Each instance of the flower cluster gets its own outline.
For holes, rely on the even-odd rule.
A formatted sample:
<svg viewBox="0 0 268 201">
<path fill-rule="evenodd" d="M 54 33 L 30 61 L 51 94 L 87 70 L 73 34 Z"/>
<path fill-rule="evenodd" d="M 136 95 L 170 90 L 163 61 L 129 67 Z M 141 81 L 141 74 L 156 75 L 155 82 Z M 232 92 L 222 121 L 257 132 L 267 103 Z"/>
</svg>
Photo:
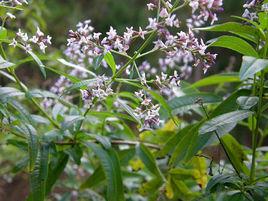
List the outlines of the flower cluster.
<svg viewBox="0 0 268 201">
<path fill-rule="evenodd" d="M 193 11 L 192 20 L 188 20 L 188 25 L 192 22 L 190 27 L 188 32 L 182 31 L 181 22 L 175 12 L 178 5 L 173 5 L 172 0 L 165 0 L 160 2 L 154 1 L 147 4 L 148 10 L 158 12 L 158 17 L 148 17 L 148 24 L 145 28 L 139 27 L 136 29 L 132 27 L 127 27 L 125 32 L 121 34 L 113 27 L 111 26 L 108 31 L 104 34 L 95 31 L 91 25 L 91 21 L 87 20 L 78 24 L 76 30 L 70 30 L 68 36 L 68 42 L 65 54 L 69 59 L 83 67 L 93 66 L 95 57 L 99 57 L 109 51 L 120 56 L 130 57 L 128 53 L 134 40 L 138 39 L 147 43 L 149 39 L 153 45 L 152 49 L 137 56 L 138 59 L 145 55 L 152 54 L 159 51 L 162 55 L 158 62 L 158 67 L 152 67 L 148 61 L 143 61 L 138 67 L 138 74 L 142 85 L 149 88 L 152 82 L 147 82 L 147 78 L 154 76 L 155 78 L 154 83 L 162 94 L 170 98 L 174 96 L 173 89 L 179 86 L 180 80 L 188 78 L 191 74 L 193 66 L 201 68 L 206 72 L 208 68 L 212 66 L 217 56 L 206 51 L 207 47 L 202 40 L 197 39 L 191 29 L 191 27 L 203 24 L 208 21 L 213 22 L 217 20 L 216 12 L 222 11 L 222 0 L 194 0 L 188 2 Z M 154 105 L 144 92 L 140 91 L 135 94 L 140 99 L 141 105 L 135 111 L 137 115 L 143 120 L 143 129 L 153 128 L 159 125 L 160 121 L 159 114 L 159 105 Z M 89 85 L 87 90 L 81 90 L 82 97 L 85 103 L 90 106 L 97 100 L 103 100 L 114 93 L 109 83 L 110 78 L 103 76 L 99 76 Z M 66 80 L 59 80 L 56 83 L 54 91 L 61 92 Z M 127 75 L 131 75 L 131 63 L 125 70 Z M 107 67 L 106 61 L 102 61 L 102 66 Z M 118 65 L 118 70 L 125 65 Z M 150 33 L 151 37 L 147 37 Z"/>
<path fill-rule="evenodd" d="M 24 48 L 27 52 L 32 50 L 32 48 L 31 43 L 37 45 L 43 53 L 45 53 L 45 49 L 49 46 L 47 45 L 51 45 L 51 39 L 52 39 L 49 35 L 45 36 L 43 32 L 37 26 L 37 31 L 35 35 L 31 37 L 29 37 L 27 33 L 21 31 L 21 28 L 16 34 L 16 38 L 13 39 L 12 43 L 10 43 L 10 46 L 16 47 L 18 43 L 18 42 L 23 45 Z"/>
<path fill-rule="evenodd" d="M 183 77 L 187 77 L 187 67 L 191 65 L 202 68 L 206 72 L 208 68 L 214 64 L 214 60 L 216 59 L 216 55 L 206 52 L 207 47 L 202 40 L 200 41 L 196 38 L 190 29 L 188 34 L 182 31 L 174 35 L 168 34 L 165 39 L 160 42 L 162 44 L 159 48 L 167 47 L 165 49 L 166 57 L 159 60 L 160 65 L 162 70 L 165 71 L 170 68 L 173 69 L 179 64 L 183 64 L 183 68 L 184 72 L 182 70 Z"/>
<path fill-rule="evenodd" d="M 113 94 L 113 90 L 111 87 L 111 85 L 107 84 L 110 80 L 109 78 L 103 75 L 102 76 L 98 76 L 92 80 L 93 81 L 89 84 L 87 89 L 85 90 L 81 90 L 82 98 L 86 104 L 86 105 L 90 106 L 96 101 L 100 101 L 104 100 L 109 96 Z"/>
<path fill-rule="evenodd" d="M 188 19 L 188 26 L 191 27 L 198 27 L 204 24 L 208 21 L 210 21 L 212 25 L 215 21 L 219 20 L 218 19 L 217 14 L 215 13 L 223 11 L 222 4 L 223 6 L 223 0 L 191 0 L 189 4 L 192 9 L 192 15 L 191 19 Z"/>
<path fill-rule="evenodd" d="M 140 119 L 143 121 L 143 128 L 142 126 L 141 130 L 148 130 L 158 127 L 160 124 L 160 117 L 159 113 L 160 107 L 157 103 L 157 105 L 155 105 L 152 103 L 152 99 L 148 98 L 146 94 L 142 89 L 141 91 L 137 92 L 134 93 L 141 102 L 140 106 L 135 109 L 135 115 Z"/>
<path fill-rule="evenodd" d="M 28 4 L 27 0 L 1 0 L 0 2 L 0 6 L 2 4 L 3 5 L 14 6 L 14 7 L 19 5 Z"/>
<path fill-rule="evenodd" d="M 253 21 L 258 19 L 258 16 L 256 11 L 261 7 L 261 9 L 261 10 L 266 11 L 268 10 L 267 8 L 268 8 L 267 4 L 263 4 L 262 7 L 261 5 L 263 2 L 263 0 L 249 0 L 242 6 L 246 9 L 245 10 L 242 16 L 243 17 Z"/>
<path fill-rule="evenodd" d="M 177 71 L 174 71 L 174 75 L 170 76 L 162 72 L 160 77 L 157 74 L 156 78 L 155 82 L 154 82 L 159 89 L 161 93 L 165 95 L 170 98 L 172 97 L 173 93 L 172 89 L 175 87 L 179 87 L 180 85 L 181 80 L 180 76 L 179 76 Z"/>
<path fill-rule="evenodd" d="M 103 53 L 108 51 L 113 50 L 121 52 L 126 52 L 129 48 L 130 43 L 133 38 L 138 36 L 144 39 L 146 32 L 139 28 L 139 31 L 133 30 L 133 27 L 127 28 L 125 33 L 121 36 L 118 35 L 116 29 L 110 26 L 110 30 L 107 32 L 105 37 L 101 39 L 102 34 L 97 32 L 93 32 L 94 28 L 90 24 L 90 20 L 80 23 L 79 22 L 77 31 L 70 30 L 69 33 L 68 45 L 71 49 L 78 50 L 82 51 L 78 53 L 84 58 L 90 58 L 95 57 Z"/>
</svg>

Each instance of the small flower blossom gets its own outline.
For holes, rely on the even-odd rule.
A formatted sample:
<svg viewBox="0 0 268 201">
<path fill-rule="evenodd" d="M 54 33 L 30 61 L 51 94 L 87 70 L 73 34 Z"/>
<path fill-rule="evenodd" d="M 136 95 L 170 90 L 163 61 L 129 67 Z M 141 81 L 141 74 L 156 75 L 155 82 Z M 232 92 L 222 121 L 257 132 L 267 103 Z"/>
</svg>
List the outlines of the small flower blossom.
<svg viewBox="0 0 268 201">
<path fill-rule="evenodd" d="M 9 12 L 6 13 L 6 14 L 8 18 L 12 19 L 16 19 L 16 16 Z"/>
<path fill-rule="evenodd" d="M 210 20 L 211 24 L 218 20 L 216 13 L 219 12 L 223 11 L 222 4 L 223 6 L 223 0 L 191 0 L 189 4 L 189 5 L 192 9 L 192 15 L 193 13 L 191 20 L 188 20 L 188 27 L 200 26 L 204 24 L 206 22 Z M 197 12 L 197 16 L 196 14 Z"/>
<path fill-rule="evenodd" d="M 149 10 L 154 10 L 157 6 L 156 5 L 152 3 L 148 3 L 147 6 L 148 10 L 151 11 Z"/>
<path fill-rule="evenodd" d="M 159 126 L 160 122 L 160 117 L 159 113 L 160 107 L 159 105 L 155 105 L 153 104 L 151 99 L 144 94 L 146 93 L 142 90 L 138 92 L 135 92 L 135 94 L 139 99 L 141 102 L 140 106 L 135 109 L 135 115 L 139 118 L 140 118 L 143 123 L 141 130 L 150 130 L 155 128 Z"/>
<path fill-rule="evenodd" d="M 109 32 L 105 33 L 108 35 L 108 39 L 111 40 L 113 40 L 117 35 L 117 31 L 112 27 L 111 26 Z"/>
<path fill-rule="evenodd" d="M 106 85 L 109 80 L 109 78 L 105 76 L 97 76 L 94 81 L 90 84 L 89 85 L 87 90 L 81 90 L 81 92 L 82 98 L 87 105 L 92 105 L 95 100 L 97 101 L 101 101 L 106 99 L 109 96 L 113 94 L 113 91 L 110 85 Z"/>
<path fill-rule="evenodd" d="M 13 38 L 11 43 L 9 45 L 13 47 L 16 47 L 18 43 L 16 40 L 16 39 Z"/>
<path fill-rule="evenodd" d="M 157 19 L 155 18 L 150 18 L 148 19 L 149 21 L 149 25 L 145 28 L 147 29 L 151 29 L 153 30 L 157 29 L 158 23 L 157 24 Z"/>
<path fill-rule="evenodd" d="M 47 45 L 51 45 L 51 40 L 52 38 L 48 35 L 47 37 L 37 26 L 37 31 L 35 35 L 30 38 L 27 33 L 24 33 L 20 28 L 16 34 L 17 37 L 14 39 L 10 45 L 14 47 L 19 43 L 17 42 L 21 43 L 24 47 L 27 53 L 28 52 L 32 50 L 31 43 L 38 45 L 38 46 L 43 53 L 45 53 L 45 49 L 49 46 Z M 20 39 L 19 41 L 17 40 L 15 40 L 18 39 Z"/>
</svg>

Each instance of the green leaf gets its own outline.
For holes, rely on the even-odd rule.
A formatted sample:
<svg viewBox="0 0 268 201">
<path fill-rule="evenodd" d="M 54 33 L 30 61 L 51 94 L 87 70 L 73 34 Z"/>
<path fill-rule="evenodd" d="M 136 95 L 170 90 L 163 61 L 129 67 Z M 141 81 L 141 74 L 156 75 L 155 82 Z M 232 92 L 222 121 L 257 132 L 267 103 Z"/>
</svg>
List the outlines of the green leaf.
<svg viewBox="0 0 268 201">
<path fill-rule="evenodd" d="M 3 69 L 11 67 L 15 65 L 15 64 L 9 62 L 4 59 L 0 56 L 0 69 Z"/>
<path fill-rule="evenodd" d="M 242 66 L 240 70 L 240 78 L 241 80 L 245 80 L 249 78 L 253 78 L 255 74 L 263 70 L 268 67 L 268 60 L 264 59 L 259 59 L 254 57 L 244 56 L 243 59 Z"/>
<path fill-rule="evenodd" d="M 46 73 L 45 66 L 35 53 L 31 51 L 27 51 L 34 60 L 38 65 L 41 72 L 44 77 L 45 79 L 46 77 Z"/>
<path fill-rule="evenodd" d="M 51 68 L 47 66 L 46 67 L 47 69 L 55 73 L 64 77 L 68 79 L 72 82 L 75 83 L 75 82 L 79 82 L 82 81 L 78 78 L 70 75 L 66 73 L 53 68 Z"/>
<path fill-rule="evenodd" d="M 70 129 L 70 128 L 74 127 L 74 124 L 84 119 L 85 118 L 84 116 L 74 115 L 70 116 L 72 115 L 67 115 L 69 116 L 65 116 L 64 122 L 62 124 L 62 130 Z"/>
<path fill-rule="evenodd" d="M 181 110 L 185 108 L 187 109 L 191 109 L 195 106 L 199 106 L 200 105 L 196 102 L 201 99 L 204 104 L 221 102 L 222 98 L 218 96 L 211 93 L 195 93 L 191 94 L 187 94 L 183 96 L 173 98 L 173 99 L 168 102 L 169 107 L 173 110 L 173 114 L 178 114 L 176 113 L 183 111 Z"/>
<path fill-rule="evenodd" d="M 247 110 L 251 109 L 254 106 L 258 103 L 259 99 L 258 97 L 254 96 L 253 97 L 247 96 L 242 96 L 237 99 L 237 103 L 242 109 Z"/>
<path fill-rule="evenodd" d="M 111 52 L 107 52 L 104 57 L 104 59 L 111 69 L 113 73 L 113 76 L 116 72 L 116 64 L 113 56 Z"/>
<path fill-rule="evenodd" d="M 240 172 L 243 172 L 244 174 L 249 175 L 249 171 L 243 161 L 248 160 L 247 157 L 242 148 L 235 138 L 232 136 L 228 134 L 222 137 L 222 142 L 232 162 L 232 164 L 236 167 L 234 168 Z"/>
<path fill-rule="evenodd" d="M 220 37 L 215 39 L 209 46 L 212 47 L 221 47 L 233 50 L 244 55 L 249 56 L 258 57 L 258 54 L 254 48 L 248 43 L 244 40 L 240 38 L 233 36 L 222 36 Z"/>
<path fill-rule="evenodd" d="M 198 137 L 198 131 L 201 124 L 202 123 L 198 123 L 198 124 L 191 125 L 188 129 L 188 126 L 187 129 L 183 129 L 184 132 L 179 132 L 180 136 L 177 136 L 181 138 L 180 139 L 177 144 L 173 153 L 171 156 L 169 163 L 170 165 L 175 166 L 176 166 L 177 163 L 183 160 L 185 160 L 187 161 L 193 157 L 196 153 L 197 152 L 196 147 L 198 145 L 197 141 Z"/>
<path fill-rule="evenodd" d="M 29 168 L 31 172 L 34 168 L 37 156 L 38 156 L 38 150 L 39 142 L 38 137 L 36 133 L 36 130 L 30 125 L 23 125 L 25 126 L 21 127 L 23 133 L 26 133 L 28 142 L 29 161 Z"/>
<path fill-rule="evenodd" d="M 123 187 L 122 178 L 119 160 L 117 154 L 113 149 L 105 150 L 100 147 L 100 146 L 93 143 L 86 143 L 86 146 L 90 147 L 94 152 L 99 159 L 100 159 L 102 167 L 106 177 L 108 185 L 107 188 L 107 200 L 110 201 L 124 201 L 124 191 Z"/>
<path fill-rule="evenodd" d="M 238 97 L 242 96 L 246 96 L 250 95 L 251 91 L 246 89 L 242 89 L 242 90 L 235 91 L 234 93 L 227 98 L 219 105 L 216 108 L 210 115 L 210 118 L 213 118 L 221 115 L 226 113 L 234 111 L 238 109 L 238 107 L 236 103 Z M 198 139 L 199 145 L 197 149 L 200 150 L 209 145 L 217 141 L 218 140 L 214 132 L 210 132 L 212 133 L 208 133 L 201 135 L 199 135 Z M 231 124 L 222 127 L 218 132 L 219 135 L 224 135 L 225 129 L 222 128 L 224 128 L 228 129 L 226 131 L 235 127 L 236 123 L 229 123 Z"/>
<path fill-rule="evenodd" d="M 83 67 L 80 66 L 69 62 L 63 59 L 58 59 L 58 61 L 64 65 L 65 65 L 72 68 L 76 69 L 80 71 L 85 72 L 89 74 L 94 77 L 96 77 L 96 74 Z"/>
<path fill-rule="evenodd" d="M 125 103 L 125 101 L 118 99 L 117 100 L 118 102 L 121 106 L 129 115 L 135 119 L 137 123 L 141 124 L 141 120 L 137 117 L 133 109 Z"/>
<path fill-rule="evenodd" d="M 46 186 L 46 195 L 48 195 L 51 191 L 53 186 L 58 179 L 61 175 L 65 168 L 68 162 L 69 156 L 66 154 L 62 152 L 56 157 L 53 157 L 53 161 L 51 161 L 49 165 L 49 169 L 47 181 Z"/>
<path fill-rule="evenodd" d="M 236 186 L 236 183 L 240 182 L 240 180 L 236 175 L 230 174 L 219 174 L 210 179 L 210 180 L 207 185 L 206 190 L 209 193 L 211 193 L 225 189 L 225 186 L 231 185 Z"/>
<path fill-rule="evenodd" d="M 228 32 L 234 34 L 251 41 L 257 44 L 259 36 L 258 35 L 258 30 L 251 26 L 235 22 L 229 22 L 225 23 L 213 26 L 201 28 L 196 29 L 201 31 L 220 32 Z"/>
<path fill-rule="evenodd" d="M 91 188 L 97 185 L 103 181 L 104 179 L 105 181 L 105 175 L 103 171 L 102 167 L 98 167 L 88 178 L 80 187 L 81 190 L 82 188 L 82 190 L 87 188 Z"/>
<path fill-rule="evenodd" d="M 93 82 L 97 80 L 95 79 L 88 79 L 86 80 L 85 80 L 77 82 L 64 90 L 64 94 L 65 93 L 75 90 L 79 89 L 83 89 L 86 90 L 91 83 L 95 83 Z"/>
<path fill-rule="evenodd" d="M 0 70 L 0 74 L 1 74 L 10 80 L 14 82 L 16 82 L 15 78 L 13 76 L 6 72 L 2 70 Z"/>
<path fill-rule="evenodd" d="M 0 99 L 3 99 L 4 100 L 11 97 L 24 96 L 24 93 L 15 88 L 9 87 L 0 87 Z"/>
<path fill-rule="evenodd" d="M 48 170 L 49 150 L 49 145 L 45 144 L 44 144 L 42 145 L 41 145 L 39 154 L 35 164 L 34 170 L 31 172 L 30 179 L 31 193 L 30 197 L 32 201 L 43 201 L 45 200 L 46 192 L 46 183 L 48 174 Z"/>
<path fill-rule="evenodd" d="M 101 55 L 94 58 L 93 61 L 93 65 L 95 70 L 96 70 L 100 67 L 102 60 L 103 62 L 104 56 L 102 53 Z"/>
<path fill-rule="evenodd" d="M 235 112 L 226 113 L 224 114 L 216 117 L 208 121 L 201 127 L 199 132 L 201 135 L 204 134 L 216 131 L 222 134 L 226 134 L 231 131 L 238 122 L 248 117 L 253 114 L 251 111 L 245 110 L 244 110 L 233 111 Z"/>
<path fill-rule="evenodd" d="M 191 85 L 191 86 L 196 88 L 208 86 L 222 84 L 236 82 L 240 82 L 239 75 L 236 73 L 231 73 L 229 74 L 223 74 L 213 75 L 200 80 Z"/>
<path fill-rule="evenodd" d="M 159 178 L 163 177 L 160 175 L 162 175 L 156 163 L 156 159 L 155 161 L 154 157 L 148 148 L 142 144 L 141 144 L 137 146 L 136 150 L 137 154 L 140 158 L 149 171 L 157 177 Z"/>
<path fill-rule="evenodd" d="M 65 151 L 65 152 L 69 154 L 70 158 L 73 159 L 74 162 L 78 165 L 82 164 L 81 163 L 81 159 L 83 155 L 83 152 L 80 146 L 79 145 L 75 145 L 71 147 Z"/>
<path fill-rule="evenodd" d="M 6 39 L 7 37 L 7 32 L 6 28 L 5 28 L 1 26 L 0 29 L 0 39 L 3 40 L 1 39 Z"/>
<path fill-rule="evenodd" d="M 259 16 L 260 28 L 264 30 L 268 28 L 268 16 L 267 12 L 259 12 L 258 15 Z"/>
<path fill-rule="evenodd" d="M 190 126 L 187 126 L 178 132 L 171 136 L 168 140 L 164 145 L 162 149 L 158 152 L 158 156 L 161 157 L 163 157 L 169 153 L 174 151 L 175 147 L 178 145 L 181 140 L 182 136 L 188 132 L 192 127 L 192 125 L 188 125 Z"/>
<path fill-rule="evenodd" d="M 210 115 L 210 118 L 212 118 L 220 115 L 226 113 L 231 112 L 237 110 L 237 107 L 236 102 L 238 97 L 243 96 L 249 96 L 251 92 L 252 91 L 245 89 L 240 90 L 236 91 L 227 98 L 219 105 L 216 108 Z"/>
</svg>

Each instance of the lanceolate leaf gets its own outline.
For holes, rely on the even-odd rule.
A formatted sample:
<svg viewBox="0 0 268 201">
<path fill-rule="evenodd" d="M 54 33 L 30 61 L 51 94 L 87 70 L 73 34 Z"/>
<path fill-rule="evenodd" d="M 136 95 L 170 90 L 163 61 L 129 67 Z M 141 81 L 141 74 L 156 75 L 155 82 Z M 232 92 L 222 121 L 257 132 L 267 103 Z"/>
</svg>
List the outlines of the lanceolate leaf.
<svg viewBox="0 0 268 201">
<path fill-rule="evenodd" d="M 197 29 L 202 31 L 221 32 L 229 32 L 256 43 L 258 42 L 258 38 L 259 38 L 258 34 L 258 30 L 251 26 L 235 22 L 228 22 L 226 23 L 225 23 L 213 26 L 201 28 L 199 28 Z"/>
<path fill-rule="evenodd" d="M 205 104 L 210 103 L 216 103 L 221 101 L 222 99 L 222 98 L 216 95 L 209 93 L 195 93 L 191 94 L 188 94 L 180 97 L 176 97 L 169 101 L 168 104 L 175 114 L 182 111 L 183 108 L 189 107 L 190 110 L 191 108 L 192 110 L 193 106 L 198 106 L 198 105 L 197 101 L 200 100 Z"/>
<path fill-rule="evenodd" d="M 161 178 L 161 173 L 156 163 L 156 159 L 155 161 L 154 157 L 150 151 L 145 145 L 141 144 L 136 148 L 136 150 L 137 154 L 140 158 L 149 171 L 157 177 Z"/>
<path fill-rule="evenodd" d="M 247 158 L 242 148 L 235 138 L 232 136 L 228 134 L 222 137 L 222 141 L 226 150 L 227 151 L 230 158 L 230 159 L 235 166 L 236 170 L 242 172 L 247 175 L 249 174 L 249 171 L 243 161 L 247 160 Z"/>
<path fill-rule="evenodd" d="M 76 69 L 80 71 L 85 72 L 89 74 L 94 77 L 96 76 L 96 74 L 83 67 L 80 66 L 69 62 L 63 59 L 58 59 L 59 62 L 69 67 Z"/>
<path fill-rule="evenodd" d="M 222 114 L 234 111 L 238 109 L 236 102 L 238 97 L 243 96 L 249 96 L 251 92 L 249 91 L 251 90 L 244 89 L 236 91 L 227 98 L 219 105 L 216 108 L 210 115 L 211 118 L 218 116 Z"/>
<path fill-rule="evenodd" d="M 255 96 L 249 97 L 251 96 L 242 96 L 237 99 L 237 103 L 241 108 L 246 110 L 250 109 L 258 103 L 259 99 L 259 98 Z"/>
<path fill-rule="evenodd" d="M 159 152 L 158 155 L 159 157 L 163 157 L 169 153 L 173 152 L 176 146 L 180 141 L 182 137 L 185 133 L 187 133 L 188 130 L 190 130 L 192 126 L 190 125 L 191 126 L 187 126 L 169 138 L 165 145 L 164 146 Z"/>
<path fill-rule="evenodd" d="M 105 175 L 103 171 L 102 167 L 98 167 L 93 173 L 93 174 L 89 176 L 87 180 L 80 186 L 80 189 L 83 189 L 90 188 L 97 185 L 105 179 Z"/>
<path fill-rule="evenodd" d="M 67 164 L 69 157 L 68 155 L 62 152 L 60 153 L 59 153 L 57 157 L 55 157 L 53 161 L 51 161 L 49 165 L 49 169 L 47 181 L 46 186 L 46 195 L 48 195 L 51 191 L 53 186 L 60 176 L 65 168 Z"/>
<path fill-rule="evenodd" d="M 15 64 L 9 62 L 5 60 L 0 56 L 0 69 L 3 69 L 11 67 L 15 65 Z"/>
<path fill-rule="evenodd" d="M 213 41 L 209 46 L 212 47 L 221 47 L 230 49 L 242 54 L 243 55 L 249 56 L 258 57 L 258 54 L 254 48 L 248 43 L 244 40 L 240 38 L 232 36 L 221 36 Z"/>
<path fill-rule="evenodd" d="M 38 155 L 38 137 L 34 128 L 30 125 L 24 125 L 26 126 L 22 127 L 22 131 L 24 131 L 27 135 L 28 143 L 29 161 L 29 168 L 31 172 L 34 168 L 35 162 Z"/>
<path fill-rule="evenodd" d="M 232 112 L 238 109 L 238 106 L 236 102 L 238 97 L 243 96 L 247 96 L 251 94 L 250 90 L 244 89 L 240 90 L 235 92 L 226 99 L 219 105 L 216 108 L 210 115 L 210 118 L 213 118 L 221 115 L 227 113 Z M 200 135 L 199 134 L 198 141 L 198 145 L 199 143 L 197 150 L 203 149 L 204 147 L 208 146 L 213 143 L 217 141 L 219 141 L 218 140 L 214 132 L 210 132 L 212 133 L 208 133 Z M 224 135 L 225 130 L 229 132 L 228 130 L 234 128 L 236 125 L 236 123 L 231 123 L 228 125 L 229 124 L 221 126 L 221 129 L 218 129 L 219 135 Z"/>
<path fill-rule="evenodd" d="M 213 75 L 200 80 L 191 85 L 192 87 L 196 87 L 196 88 L 208 86 L 212 85 L 216 85 L 235 82 L 240 82 L 239 76 L 238 73 L 230 73 L 228 74 L 223 74 Z"/>
<path fill-rule="evenodd" d="M 179 161 L 186 160 L 186 161 L 196 154 L 196 150 L 198 135 L 198 130 L 200 126 L 200 123 L 193 125 L 188 129 L 182 129 L 186 132 L 182 133 L 178 133 L 181 135 L 179 140 L 172 155 L 171 156 L 169 163 L 170 165 L 175 166 Z"/>
<path fill-rule="evenodd" d="M 86 146 L 90 147 L 101 161 L 101 164 L 107 180 L 107 200 L 110 201 L 124 201 L 124 192 L 121 173 L 120 165 L 119 160 L 117 154 L 113 149 L 105 150 L 103 149 L 98 145 L 91 143 L 86 143 Z"/>
<path fill-rule="evenodd" d="M 0 99 L 4 99 L 4 100 L 10 97 L 21 96 L 25 95 L 24 94 L 24 93 L 15 88 L 9 87 L 1 87 L 0 90 Z"/>
<path fill-rule="evenodd" d="M 111 69 L 113 74 L 114 75 L 116 71 L 116 64 L 113 56 L 111 52 L 107 52 L 104 57 L 104 59 Z"/>
<path fill-rule="evenodd" d="M 0 39 L 2 40 L 7 38 L 7 30 L 3 27 L 1 25 L 0 30 Z"/>
<path fill-rule="evenodd" d="M 200 134 L 205 134 L 211 132 L 217 131 L 221 132 L 222 128 L 226 134 L 233 129 L 233 126 L 229 126 L 234 124 L 235 125 L 240 121 L 248 117 L 253 114 L 251 111 L 245 110 L 238 110 L 238 111 L 227 113 L 216 117 L 210 120 L 203 125 L 200 129 Z"/>
<path fill-rule="evenodd" d="M 122 100 L 119 99 L 117 100 L 118 102 L 125 111 L 132 117 L 140 124 L 141 124 L 141 121 L 135 113 L 133 109 L 129 106 Z"/>
<path fill-rule="evenodd" d="M 31 191 L 30 200 L 33 201 L 43 201 L 45 200 L 46 192 L 46 183 L 48 174 L 48 170 L 49 150 L 49 145 L 45 144 L 41 145 L 39 154 L 35 164 L 34 170 L 31 172 L 30 181 L 31 187 Z"/>
<path fill-rule="evenodd" d="M 46 75 L 45 66 L 35 53 L 31 51 L 27 51 L 34 60 L 38 65 L 40 70 L 44 77 L 45 79 L 46 77 Z"/>
<path fill-rule="evenodd" d="M 245 80 L 249 78 L 253 78 L 255 74 L 263 70 L 268 67 L 268 60 L 264 59 L 260 59 L 253 57 L 248 56 L 244 56 L 243 59 L 242 66 L 240 70 L 240 78 L 241 80 Z"/>
</svg>

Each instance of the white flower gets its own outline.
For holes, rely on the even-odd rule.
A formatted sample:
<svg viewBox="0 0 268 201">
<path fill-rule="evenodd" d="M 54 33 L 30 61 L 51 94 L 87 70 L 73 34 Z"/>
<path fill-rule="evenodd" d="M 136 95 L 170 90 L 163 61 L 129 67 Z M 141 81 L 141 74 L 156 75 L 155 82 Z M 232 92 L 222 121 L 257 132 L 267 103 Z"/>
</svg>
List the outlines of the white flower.
<svg viewBox="0 0 268 201">
<path fill-rule="evenodd" d="M 158 23 L 157 24 L 157 19 L 155 18 L 150 18 L 148 19 L 149 21 L 149 25 L 145 28 L 148 29 L 154 29 L 152 30 L 157 29 Z"/>
<path fill-rule="evenodd" d="M 9 12 L 6 13 L 7 17 L 9 17 L 11 19 L 16 19 L 16 16 Z"/>
<path fill-rule="evenodd" d="M 169 17 L 169 14 L 166 8 L 162 8 L 162 9 L 159 15 L 161 18 L 165 18 Z"/>
<path fill-rule="evenodd" d="M 138 35 L 143 39 L 145 39 L 145 35 L 147 32 L 148 31 L 143 31 L 141 27 L 139 27 L 139 30 Z"/>
<path fill-rule="evenodd" d="M 13 38 L 12 42 L 8 45 L 15 47 L 16 47 L 18 42 L 17 43 L 16 39 Z"/>
<path fill-rule="evenodd" d="M 154 10 L 155 6 L 156 7 L 153 3 L 151 3 L 147 4 L 148 11 L 149 10 Z"/>
<path fill-rule="evenodd" d="M 109 32 L 105 33 L 108 35 L 108 39 L 111 40 L 112 40 L 117 36 L 117 32 L 111 25 Z"/>
</svg>

